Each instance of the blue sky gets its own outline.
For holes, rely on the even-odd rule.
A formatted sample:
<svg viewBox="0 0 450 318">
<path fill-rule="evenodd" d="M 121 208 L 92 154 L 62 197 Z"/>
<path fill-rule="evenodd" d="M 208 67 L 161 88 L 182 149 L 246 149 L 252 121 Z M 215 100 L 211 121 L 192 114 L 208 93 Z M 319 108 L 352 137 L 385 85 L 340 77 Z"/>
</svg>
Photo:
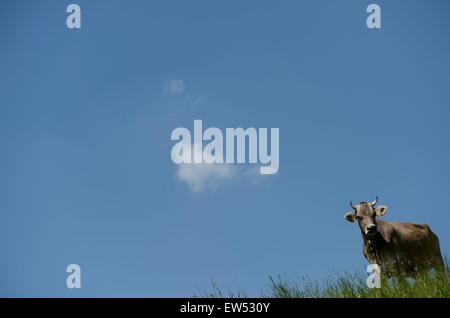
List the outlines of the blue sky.
<svg viewBox="0 0 450 318">
<path fill-rule="evenodd" d="M 349 210 L 348 201 L 372 200 L 377 194 L 390 209 L 384 219 L 428 223 L 439 236 L 443 253 L 449 255 L 450 191 L 450 58 L 449 1 L 377 1 L 382 10 L 382 30 L 369 30 L 365 25 L 367 1 L 77 1 L 82 11 L 82 30 L 69 30 L 65 25 L 67 1 L 1 1 L 0 8 L 0 296 L 191 296 L 199 288 L 208 288 L 211 279 L 226 289 L 243 289 L 255 297 L 265 292 L 268 275 L 319 279 L 341 270 L 364 272 L 365 263 L 358 226 L 344 221 L 343 214 Z M 248 172 L 251 167 L 240 167 L 232 177 L 220 178 L 196 191 L 176 174 L 178 168 L 170 159 L 172 129 L 182 126 L 192 129 L 194 119 L 202 119 L 205 127 L 280 127 L 280 171 L 274 176 L 259 176 Z M 66 286 L 66 265 L 74 263 L 82 266 L 82 289 L 70 291 Z"/>
</svg>

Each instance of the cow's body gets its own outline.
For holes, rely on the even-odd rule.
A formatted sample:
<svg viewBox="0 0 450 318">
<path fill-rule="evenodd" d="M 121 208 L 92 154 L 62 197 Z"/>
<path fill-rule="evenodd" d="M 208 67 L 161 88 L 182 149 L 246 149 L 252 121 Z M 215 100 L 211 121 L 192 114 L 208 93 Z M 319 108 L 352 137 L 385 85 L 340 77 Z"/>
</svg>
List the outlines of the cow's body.
<svg viewBox="0 0 450 318">
<path fill-rule="evenodd" d="M 383 205 L 375 207 L 378 198 L 372 202 L 362 202 L 357 205 L 350 204 L 354 211 L 346 214 L 345 219 L 351 222 L 358 222 L 361 232 L 363 240 L 363 254 L 370 263 L 380 265 L 382 272 L 390 276 L 395 275 L 400 275 L 415 276 L 417 273 L 427 271 L 433 268 L 437 270 L 444 270 L 444 264 L 440 249 L 438 236 L 433 233 L 428 225 L 396 222 L 388 222 L 377 219 L 377 216 L 381 216 L 385 214 L 388 208 Z"/>
<path fill-rule="evenodd" d="M 368 237 L 363 234 L 363 253 L 368 262 L 380 265 L 383 272 L 389 275 L 401 275 L 414 276 L 419 272 L 427 271 L 433 268 L 439 270 L 444 268 L 444 263 L 441 255 L 438 237 L 433 233 L 428 225 L 396 222 L 388 222 L 377 219 L 376 223 L 378 231 L 373 237 Z"/>
</svg>

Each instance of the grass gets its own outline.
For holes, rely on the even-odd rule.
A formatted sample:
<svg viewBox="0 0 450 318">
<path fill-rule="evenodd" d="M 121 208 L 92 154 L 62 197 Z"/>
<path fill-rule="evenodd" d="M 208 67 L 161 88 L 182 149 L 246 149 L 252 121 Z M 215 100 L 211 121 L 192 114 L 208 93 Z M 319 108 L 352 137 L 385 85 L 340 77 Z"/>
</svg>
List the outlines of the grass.
<svg viewBox="0 0 450 318">
<path fill-rule="evenodd" d="M 226 293 L 222 291 L 222 290 L 218 285 L 217 283 L 211 280 L 210 285 L 211 283 L 211 285 L 210 289 L 197 289 L 197 293 L 196 294 L 195 292 L 193 297 L 210 298 L 246 298 L 247 294 L 243 290 L 239 290 L 236 292 L 231 291 L 233 290 L 228 289 Z"/>
<path fill-rule="evenodd" d="M 301 281 L 290 281 L 279 277 L 276 279 L 270 277 L 270 283 L 266 297 L 283 298 L 425 298 L 429 297 L 434 298 L 446 298 L 450 297 L 450 272 L 446 271 L 441 273 L 435 273 L 423 274 L 413 279 L 405 277 L 399 278 L 393 278 L 381 277 L 381 288 L 376 288 L 372 289 L 368 288 L 366 282 L 367 276 L 355 274 L 338 274 L 321 282 L 304 279 Z"/>
<path fill-rule="evenodd" d="M 305 278 L 298 280 L 290 280 L 279 276 L 275 278 L 269 276 L 269 283 L 267 287 L 267 292 L 260 297 L 273 298 L 430 298 L 450 298 L 450 270 L 448 269 L 443 272 L 434 272 L 420 275 L 414 279 L 405 277 L 399 278 L 393 278 L 381 277 L 381 289 L 372 289 L 368 288 L 366 282 L 367 276 L 362 274 L 342 273 L 338 273 L 321 281 L 315 281 Z M 235 297 L 242 298 L 247 296 L 245 291 L 231 292 L 223 293 L 216 283 L 212 282 L 212 289 L 200 291 L 199 295 L 194 295 L 197 297 L 210 297 L 214 298 L 229 297 Z"/>
</svg>

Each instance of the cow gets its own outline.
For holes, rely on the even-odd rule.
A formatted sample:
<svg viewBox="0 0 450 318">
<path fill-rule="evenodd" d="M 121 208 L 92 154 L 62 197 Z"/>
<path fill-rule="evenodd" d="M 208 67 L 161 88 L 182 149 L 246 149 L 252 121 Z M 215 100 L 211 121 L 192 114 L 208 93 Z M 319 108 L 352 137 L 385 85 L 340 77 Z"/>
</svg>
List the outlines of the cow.
<svg viewBox="0 0 450 318">
<path fill-rule="evenodd" d="M 440 271 L 445 269 L 443 258 L 441 254 L 439 240 L 437 235 L 431 231 L 430 227 L 426 224 L 418 224 L 398 222 L 389 222 L 376 219 L 386 214 L 388 207 L 384 205 L 380 205 L 376 207 L 378 200 L 378 196 L 373 202 L 362 202 L 354 206 L 351 200 L 350 205 L 353 210 L 345 214 L 345 220 L 352 222 L 358 222 L 362 237 L 363 243 L 363 254 L 369 263 L 379 265 L 383 273 L 389 277 L 396 276 L 400 276 L 415 277 L 417 274 L 427 272 L 433 269 Z"/>
</svg>

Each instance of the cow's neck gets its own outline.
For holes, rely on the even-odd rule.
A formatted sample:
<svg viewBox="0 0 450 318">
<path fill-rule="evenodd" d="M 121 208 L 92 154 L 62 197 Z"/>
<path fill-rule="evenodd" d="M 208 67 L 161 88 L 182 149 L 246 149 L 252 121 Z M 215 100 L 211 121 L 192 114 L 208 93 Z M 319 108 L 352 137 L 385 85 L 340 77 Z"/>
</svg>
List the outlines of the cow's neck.
<svg viewBox="0 0 450 318">
<path fill-rule="evenodd" d="M 383 243 L 384 239 L 380 232 L 378 232 L 372 236 L 368 237 L 363 233 L 362 233 L 364 245 L 368 257 L 369 257 L 370 261 L 373 261 L 379 264 L 381 262 L 380 255 L 380 247 Z"/>
</svg>

